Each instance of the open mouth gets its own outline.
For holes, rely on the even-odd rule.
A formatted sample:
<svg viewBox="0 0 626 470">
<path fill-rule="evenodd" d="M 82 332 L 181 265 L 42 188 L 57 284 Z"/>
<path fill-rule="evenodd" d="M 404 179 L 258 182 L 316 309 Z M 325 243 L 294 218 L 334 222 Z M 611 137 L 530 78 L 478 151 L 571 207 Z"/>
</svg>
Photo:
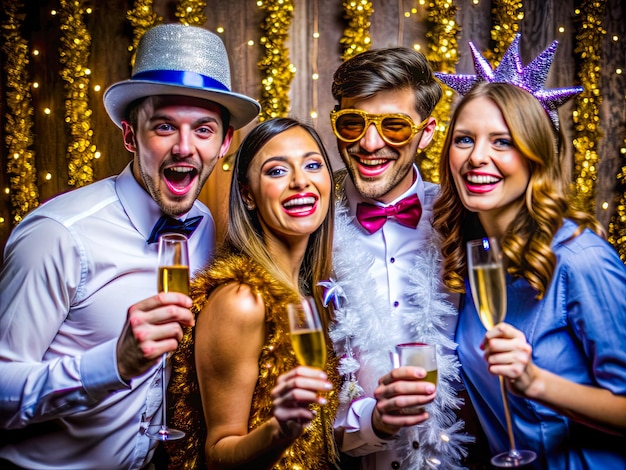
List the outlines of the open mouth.
<svg viewBox="0 0 626 470">
<path fill-rule="evenodd" d="M 194 182 L 198 173 L 195 168 L 186 166 L 176 166 L 165 169 L 163 173 L 165 181 L 171 192 L 177 195 L 183 195 L 187 193 Z"/>
<path fill-rule="evenodd" d="M 485 192 L 490 190 L 503 179 L 492 175 L 478 174 L 469 173 L 465 175 L 466 185 L 469 191 L 476 192 Z"/>
<path fill-rule="evenodd" d="M 368 177 L 372 177 L 377 176 L 385 171 L 388 166 L 392 160 L 386 159 L 365 159 L 355 158 L 355 160 L 358 164 L 359 170 L 362 175 Z"/>
<path fill-rule="evenodd" d="M 317 202 L 317 198 L 313 196 L 305 196 L 301 197 L 293 198 L 288 200 L 283 203 L 283 208 L 288 214 L 297 216 L 300 215 L 308 215 L 314 211 L 316 207 Z"/>
</svg>

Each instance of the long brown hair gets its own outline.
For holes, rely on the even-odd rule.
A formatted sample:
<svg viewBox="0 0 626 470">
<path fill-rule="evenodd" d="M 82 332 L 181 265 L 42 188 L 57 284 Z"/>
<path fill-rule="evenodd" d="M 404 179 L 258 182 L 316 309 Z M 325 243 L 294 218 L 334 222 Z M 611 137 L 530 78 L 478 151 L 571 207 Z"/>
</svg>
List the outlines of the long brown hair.
<svg viewBox="0 0 626 470">
<path fill-rule="evenodd" d="M 465 242 L 485 235 L 476 213 L 470 212 L 463 206 L 450 171 L 449 154 L 454 129 L 459 115 L 470 101 L 485 96 L 498 106 L 509 129 L 514 147 L 529 161 L 530 179 L 526 189 L 525 201 L 513 222 L 508 226 L 501 243 L 509 274 L 525 278 L 537 292 L 537 298 L 542 298 L 552 278 L 557 260 L 551 248 L 552 239 L 566 217 L 579 225 L 575 237 L 586 227 L 601 235 L 605 232 L 595 217 L 571 207 L 567 201 L 559 156 L 562 152 L 563 136 L 558 135 L 542 105 L 528 92 L 512 84 L 483 82 L 472 88 L 459 102 L 451 119 L 443 146 L 440 163 L 441 189 L 434 206 L 433 227 L 442 236 L 443 280 L 446 286 L 454 292 L 465 292 L 464 280 L 467 276 Z"/>
</svg>

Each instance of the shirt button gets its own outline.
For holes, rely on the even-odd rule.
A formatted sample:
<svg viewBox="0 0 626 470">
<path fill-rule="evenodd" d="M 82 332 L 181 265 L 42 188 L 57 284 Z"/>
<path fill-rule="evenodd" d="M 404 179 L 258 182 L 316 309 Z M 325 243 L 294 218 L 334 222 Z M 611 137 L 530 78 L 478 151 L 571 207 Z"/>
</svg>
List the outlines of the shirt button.
<svg viewBox="0 0 626 470">
<path fill-rule="evenodd" d="M 395 461 L 391 462 L 391 468 L 395 470 L 398 470 L 400 467 L 400 463 L 398 461 Z"/>
<path fill-rule="evenodd" d="M 394 307 L 398 307 L 399 306 L 399 302 L 397 301 L 396 300 L 393 304 Z"/>
<path fill-rule="evenodd" d="M 395 258 L 393 257 L 390 258 L 390 263 L 395 263 Z"/>
</svg>

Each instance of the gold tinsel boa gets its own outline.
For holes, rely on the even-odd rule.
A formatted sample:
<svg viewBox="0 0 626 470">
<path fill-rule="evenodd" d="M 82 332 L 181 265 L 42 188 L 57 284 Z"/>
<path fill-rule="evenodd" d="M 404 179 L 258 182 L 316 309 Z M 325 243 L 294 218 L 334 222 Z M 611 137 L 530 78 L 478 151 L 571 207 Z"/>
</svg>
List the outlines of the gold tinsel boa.
<svg viewBox="0 0 626 470">
<path fill-rule="evenodd" d="M 248 427 L 250 431 L 260 426 L 272 416 L 272 399 L 270 393 L 279 375 L 297 366 L 297 360 L 290 342 L 288 320 L 286 316 L 287 304 L 297 300 L 297 294 L 291 289 L 279 283 L 264 269 L 248 257 L 237 255 L 229 255 L 218 259 L 208 268 L 197 275 L 191 285 L 191 296 L 194 302 L 192 310 L 196 316 L 200 313 L 210 294 L 217 287 L 229 282 L 237 282 L 251 286 L 264 300 L 266 308 L 266 342 L 260 353 L 258 362 L 259 376 L 253 396 Z M 193 346 L 194 342 L 193 331 L 190 327 L 186 332 L 173 359 L 173 373 L 169 388 L 173 406 L 172 426 L 187 432 L 185 439 L 167 444 L 171 468 L 182 469 L 197 469 L 206 468 L 204 453 L 206 430 L 194 364 Z M 331 468 L 337 459 L 334 443 L 324 437 L 333 435 L 333 424 L 338 404 L 337 391 L 340 387 L 336 358 L 329 348 L 326 372 L 335 389 L 328 394 L 328 402 L 325 406 L 326 421 L 323 429 L 318 406 L 312 407 L 318 411 L 317 416 L 305 431 L 283 454 L 275 466 L 275 470 L 300 469 L 321 470 Z M 232 406 L 226 402 L 223 406 Z"/>
</svg>

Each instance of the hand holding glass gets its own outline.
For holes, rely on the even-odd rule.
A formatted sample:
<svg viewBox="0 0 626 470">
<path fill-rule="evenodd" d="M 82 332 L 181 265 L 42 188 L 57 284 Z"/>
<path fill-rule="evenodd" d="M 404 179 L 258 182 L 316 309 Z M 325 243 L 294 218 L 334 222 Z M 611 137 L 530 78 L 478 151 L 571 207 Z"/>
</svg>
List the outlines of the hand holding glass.
<svg viewBox="0 0 626 470">
<path fill-rule="evenodd" d="M 468 272 L 474 303 L 484 327 L 489 330 L 504 320 L 507 306 L 505 273 L 501 253 L 497 239 L 493 238 L 486 238 L 467 242 Z M 517 450 L 514 437 L 513 425 L 510 412 L 506 385 L 502 376 L 499 376 L 501 392 L 510 445 L 509 451 L 498 454 L 491 459 L 491 464 L 497 467 L 516 467 L 525 465 L 535 460 L 536 454 L 529 450 Z"/>
<path fill-rule="evenodd" d="M 179 292 L 189 296 L 189 261 L 187 243 L 187 238 L 181 234 L 164 234 L 159 239 L 158 255 L 159 259 L 158 278 L 158 292 Z M 167 391 L 166 376 L 167 353 L 162 355 L 161 374 L 162 396 L 162 425 L 150 425 L 146 434 L 151 439 L 163 441 L 180 439 L 185 436 L 185 432 L 167 427 L 167 406 L 166 395 Z"/>
<path fill-rule="evenodd" d="M 426 377 L 421 379 L 437 386 L 438 376 L 436 346 L 424 343 L 404 343 L 396 345 L 395 351 L 392 355 L 392 359 L 394 368 L 405 366 L 413 366 L 420 367 L 426 370 Z M 424 410 L 424 406 L 417 406 L 404 408 L 405 411 L 413 413 L 422 413 Z"/>
</svg>

